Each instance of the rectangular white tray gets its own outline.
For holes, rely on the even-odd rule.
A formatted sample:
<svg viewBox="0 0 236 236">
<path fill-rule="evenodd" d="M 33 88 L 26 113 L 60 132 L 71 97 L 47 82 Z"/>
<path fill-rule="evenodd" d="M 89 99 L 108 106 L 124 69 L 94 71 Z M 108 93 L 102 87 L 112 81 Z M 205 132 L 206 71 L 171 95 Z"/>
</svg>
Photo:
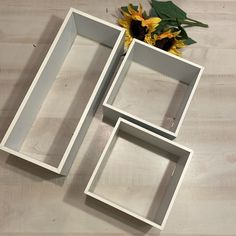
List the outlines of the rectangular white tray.
<svg viewBox="0 0 236 236">
<path fill-rule="evenodd" d="M 163 229 L 181 183 L 192 156 L 193 151 L 150 131 L 121 118 L 120 117 L 89 181 L 84 193 L 132 216 L 146 223 L 159 229 Z"/>
<path fill-rule="evenodd" d="M 173 139 L 177 136 L 184 118 L 197 86 L 200 78 L 203 71 L 203 67 L 176 56 L 140 41 L 135 39 L 130 46 L 105 99 L 103 105 L 104 116 L 115 123 L 120 116 L 127 119 L 164 136 Z"/>
<path fill-rule="evenodd" d="M 70 168 L 96 109 L 111 77 L 123 52 L 123 47 L 125 30 L 122 28 L 82 12 L 75 9 L 70 9 L 48 52 L 41 66 L 28 91 L 16 114 L 3 139 L 0 145 L 2 150 L 54 172 L 61 174 L 67 174 Z M 78 35 L 92 41 L 96 42 L 103 47 L 107 47 L 110 51 L 105 62 L 105 66 L 101 68 L 101 73 L 97 74 L 93 72 L 93 77 L 97 77 L 97 81 L 92 89 L 90 87 L 91 93 L 87 102 L 75 129 L 71 132 L 70 137 L 60 137 L 66 139 L 67 145 L 61 156 L 56 166 L 37 159 L 31 156 L 26 154 L 21 151 L 22 146 L 43 104 L 53 85 L 57 79 L 57 75 L 65 60 L 75 40 Z M 59 100 L 53 102 L 61 102 L 67 99 L 66 95 Z M 85 58 L 88 53 L 83 54 L 79 54 L 78 57 Z M 82 101 L 78 99 L 78 110 Z M 96 64 L 101 63 L 98 57 Z M 42 132 L 47 132 L 47 129 L 42 129 Z M 80 67 L 79 63 L 76 67 Z M 79 77 L 77 79 L 83 79 Z"/>
</svg>

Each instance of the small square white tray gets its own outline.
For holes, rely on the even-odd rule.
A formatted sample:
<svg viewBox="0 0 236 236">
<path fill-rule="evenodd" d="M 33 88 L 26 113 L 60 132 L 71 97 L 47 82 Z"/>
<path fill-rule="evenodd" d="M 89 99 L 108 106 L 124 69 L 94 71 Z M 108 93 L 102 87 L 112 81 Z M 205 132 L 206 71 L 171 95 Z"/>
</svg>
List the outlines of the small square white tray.
<svg viewBox="0 0 236 236">
<path fill-rule="evenodd" d="M 204 68 L 203 67 L 176 56 L 135 39 L 130 46 L 124 59 L 118 71 L 111 87 L 104 101 L 103 106 L 104 116 L 115 123 L 120 116 L 127 119 L 164 136 L 168 138 L 173 139 L 177 136 L 186 113 L 195 91 Z"/>
<path fill-rule="evenodd" d="M 125 30 L 122 28 L 82 12 L 75 9 L 70 9 L 48 52 L 24 99 L 19 108 L 0 145 L 2 150 L 54 172 L 61 174 L 67 174 L 70 168 L 96 109 L 104 92 L 123 51 L 123 47 Z M 57 80 L 57 76 L 77 36 L 86 38 L 110 50 L 104 65 L 98 74 L 96 70 L 92 71 L 92 78 L 96 77 L 97 81 L 90 91 L 86 105 L 81 108 L 82 99 L 77 99 L 77 107 L 73 110 L 82 110 L 80 118 L 72 132 L 61 137 L 66 142 L 65 151 L 63 148 L 59 161 L 54 165 L 47 163 L 47 155 L 43 161 L 25 153 L 21 150 L 26 138 L 32 127 L 43 104 L 53 85 Z M 51 99 L 58 104 L 68 100 L 68 93 L 62 93 L 63 97 Z M 80 67 L 84 59 L 90 55 L 88 51 L 86 54 L 78 54 L 77 57 L 81 57 L 76 67 Z M 83 75 L 83 77 L 78 76 L 76 79 L 84 80 L 89 76 Z M 41 133 L 46 133 L 48 128 L 43 128 Z M 78 95 L 72 95 L 71 100 L 76 99 Z M 102 60 L 97 58 L 96 65 Z M 91 86 L 92 83 L 84 81 Z M 33 140 L 30 138 L 29 142 Z M 72 75 L 69 75 L 67 79 Z M 53 107 L 50 112 L 54 109 Z"/>
<path fill-rule="evenodd" d="M 105 148 L 91 177 L 85 191 L 86 194 L 132 216 L 150 225 L 162 230 L 165 224 L 171 208 L 192 156 L 193 151 L 172 141 L 121 118 L 120 117 Z"/>
</svg>

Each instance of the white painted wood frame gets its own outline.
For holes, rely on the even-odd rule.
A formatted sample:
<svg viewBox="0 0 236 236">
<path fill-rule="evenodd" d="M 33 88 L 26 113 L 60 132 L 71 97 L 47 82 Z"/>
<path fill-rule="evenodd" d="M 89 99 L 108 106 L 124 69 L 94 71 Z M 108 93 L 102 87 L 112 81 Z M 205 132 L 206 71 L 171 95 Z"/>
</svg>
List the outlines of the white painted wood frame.
<svg viewBox="0 0 236 236">
<path fill-rule="evenodd" d="M 111 206 L 144 222 L 161 230 L 163 229 L 183 179 L 185 173 L 192 157 L 193 151 L 166 138 L 122 118 L 119 118 L 93 173 L 85 190 L 85 194 Z M 129 146 L 133 148 L 133 151 L 130 151 Z M 125 144 L 120 141 L 119 140 L 125 140 Z M 166 179 L 164 185 L 162 179 Z M 163 173 L 163 166 L 165 170 Z"/>
<path fill-rule="evenodd" d="M 130 46 L 124 59 L 118 71 L 111 87 L 104 101 L 103 108 L 104 116 L 115 123 L 120 116 L 131 121 L 166 137 L 172 139 L 176 138 L 178 134 L 183 121 L 202 74 L 204 68 L 201 66 L 174 55 L 138 40 L 134 39 Z M 187 87 L 174 118 L 173 127 L 170 129 L 146 120 L 136 115 L 130 113 L 121 108 L 119 108 L 113 104 L 122 86 L 122 84 L 126 79 L 127 72 L 132 62 L 138 63 L 160 74 L 156 76 L 168 77 L 179 83 L 181 83 Z M 157 113 L 158 111 L 158 104 L 156 104 Z M 145 105 L 149 108 L 149 103 Z M 138 97 L 140 93 L 136 93 Z M 143 84 L 139 85 L 143 87 Z"/>
<path fill-rule="evenodd" d="M 8 129 L 0 145 L 2 150 L 56 173 L 66 175 L 70 169 L 79 147 L 84 137 L 90 122 L 111 77 L 113 72 L 116 67 L 122 53 L 123 53 L 124 37 L 125 29 L 80 11 L 71 8 L 68 13 L 53 42 L 44 60 L 31 85 L 13 120 Z M 77 35 L 85 37 L 108 47 L 111 48 L 111 52 L 105 65 L 101 73 L 90 98 L 80 119 L 76 128 L 62 157 L 58 166 L 56 167 L 35 159 L 20 152 L 20 148 L 39 111 L 42 104 L 56 78 L 56 76 L 62 65 Z"/>
</svg>

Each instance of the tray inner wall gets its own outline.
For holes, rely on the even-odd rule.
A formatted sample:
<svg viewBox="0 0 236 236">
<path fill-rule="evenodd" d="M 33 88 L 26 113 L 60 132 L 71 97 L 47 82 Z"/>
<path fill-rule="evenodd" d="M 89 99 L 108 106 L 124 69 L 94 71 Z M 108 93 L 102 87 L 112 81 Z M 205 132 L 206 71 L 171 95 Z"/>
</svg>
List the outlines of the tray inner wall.
<svg viewBox="0 0 236 236">
<path fill-rule="evenodd" d="M 67 21 L 64 28 L 61 32 L 60 36 L 46 63 L 38 73 L 38 80 L 29 96 L 25 102 L 24 106 L 15 123 L 11 128 L 1 144 L 13 150 L 26 154 L 30 157 L 56 167 L 60 164 L 60 162 L 72 135 L 78 123 L 90 97 L 103 70 L 120 33 L 120 30 L 111 27 L 101 23 L 84 15 L 72 12 Z"/>
<path fill-rule="evenodd" d="M 72 47 L 45 100 L 21 148 L 21 152 L 53 166 L 58 166 L 64 152 L 82 115 L 84 110 L 96 84 L 106 62 L 110 54 L 111 49 L 105 46 L 81 36 L 77 36 Z"/>
<path fill-rule="evenodd" d="M 124 131 L 120 130 L 115 137 L 114 137 L 110 148 L 106 154 L 91 186 L 89 191 L 109 201 L 142 217 L 150 220 L 161 225 L 173 193 L 176 183 L 172 184 L 172 178 L 177 168 L 179 172 L 177 178 L 178 179 L 183 168 L 178 164 L 179 158 L 173 154 L 168 152 L 164 149 L 150 144 Z"/>
<path fill-rule="evenodd" d="M 167 129 L 173 131 L 175 130 L 175 121 L 182 102 L 188 89 L 188 85 L 180 81 L 176 80 L 142 65 L 136 62 L 132 61 L 126 75 L 114 100 L 112 105 L 117 108 L 121 110 L 129 113 L 149 122 Z"/>
<path fill-rule="evenodd" d="M 107 102 L 122 113 L 123 112 L 138 119 L 148 122 L 156 126 L 162 127 L 170 131 L 175 132 L 179 125 L 182 115 L 192 91 L 199 73 L 200 69 L 192 65 L 176 59 L 138 43 L 135 43 L 117 79 L 116 84 Z"/>
</svg>

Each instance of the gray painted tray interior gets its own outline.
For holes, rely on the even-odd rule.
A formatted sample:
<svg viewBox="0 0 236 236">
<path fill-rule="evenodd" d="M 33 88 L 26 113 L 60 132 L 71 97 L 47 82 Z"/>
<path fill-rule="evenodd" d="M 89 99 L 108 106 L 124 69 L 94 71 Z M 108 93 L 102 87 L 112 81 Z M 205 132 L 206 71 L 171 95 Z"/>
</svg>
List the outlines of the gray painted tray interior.
<svg viewBox="0 0 236 236">
<path fill-rule="evenodd" d="M 20 107 L 1 144 L 2 149 L 19 157 L 34 163 L 52 171 L 65 174 L 68 172 L 98 104 L 115 68 L 123 50 L 123 46 L 124 30 L 119 27 L 74 9 L 71 9 L 67 15 L 50 49 Z"/>
</svg>

